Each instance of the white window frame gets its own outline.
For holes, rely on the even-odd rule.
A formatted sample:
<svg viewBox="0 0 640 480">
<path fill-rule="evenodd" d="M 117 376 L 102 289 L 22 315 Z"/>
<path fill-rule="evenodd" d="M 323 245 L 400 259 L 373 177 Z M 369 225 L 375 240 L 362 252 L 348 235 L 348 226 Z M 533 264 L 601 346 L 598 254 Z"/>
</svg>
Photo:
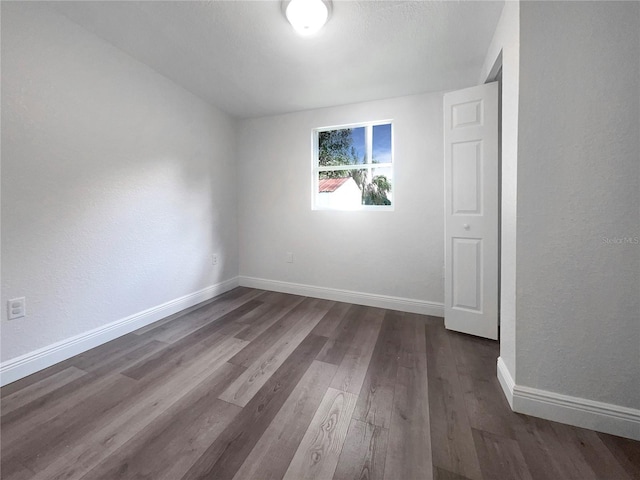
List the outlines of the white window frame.
<svg viewBox="0 0 640 480">
<path fill-rule="evenodd" d="M 333 211 L 393 211 L 396 203 L 395 194 L 395 178 L 394 165 L 395 161 L 394 146 L 395 127 L 392 119 L 381 120 L 323 127 L 312 129 L 312 177 L 311 188 L 312 210 Z M 392 194 L 393 196 L 391 205 L 359 205 L 358 207 L 338 208 L 317 205 L 317 198 L 319 186 L 319 173 L 323 171 L 350 170 L 358 169 L 369 170 L 369 178 L 372 178 L 372 170 L 375 168 L 390 168 L 392 173 Z M 319 166 L 319 132 L 354 128 L 365 127 L 365 142 L 366 154 L 365 152 L 366 163 L 359 165 L 329 166 Z M 392 162 L 371 164 L 371 156 L 373 152 L 373 126 L 391 124 L 391 156 Z"/>
</svg>

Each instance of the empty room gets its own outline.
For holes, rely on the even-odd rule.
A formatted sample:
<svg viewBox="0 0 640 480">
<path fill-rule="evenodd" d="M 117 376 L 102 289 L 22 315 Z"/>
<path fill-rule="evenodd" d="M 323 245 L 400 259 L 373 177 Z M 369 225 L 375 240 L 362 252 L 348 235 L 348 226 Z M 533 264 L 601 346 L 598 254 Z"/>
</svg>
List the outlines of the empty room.
<svg viewBox="0 0 640 480">
<path fill-rule="evenodd" d="M 0 5 L 1 139 L 0 479 L 58 479 L 241 480 L 362 479 L 413 480 L 640 480 L 640 1 L 372 1 L 352 0 L 170 1 L 1 1 Z"/>
</svg>

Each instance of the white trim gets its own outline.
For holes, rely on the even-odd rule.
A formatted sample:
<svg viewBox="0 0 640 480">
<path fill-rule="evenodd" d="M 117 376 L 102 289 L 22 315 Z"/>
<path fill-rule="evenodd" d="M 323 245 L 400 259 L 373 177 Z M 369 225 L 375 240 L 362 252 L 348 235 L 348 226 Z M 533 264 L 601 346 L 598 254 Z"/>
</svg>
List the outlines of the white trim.
<svg viewBox="0 0 640 480">
<path fill-rule="evenodd" d="M 324 287 L 244 276 L 239 276 L 239 286 L 241 286 L 260 289 L 325 299 L 406 312 L 443 317 L 444 307 L 442 303 L 411 299 L 407 298 L 367 293 Z"/>
<path fill-rule="evenodd" d="M 504 394 L 510 406 L 513 411 L 513 392 L 515 384 L 513 379 L 506 365 L 500 356 L 497 360 L 497 376 L 500 384 L 502 388 Z"/>
<path fill-rule="evenodd" d="M 314 132 L 320 132 L 353 128 L 357 128 L 371 126 L 375 126 L 393 123 L 394 119 L 392 117 L 387 119 L 375 120 L 371 121 L 357 122 L 345 124 L 338 125 L 334 125 L 319 127 L 313 129 Z"/>
<path fill-rule="evenodd" d="M 522 386 L 516 384 L 501 358 L 498 358 L 497 371 L 498 378 L 507 399 L 512 407 L 513 411 L 579 427 L 633 439 L 640 440 L 640 410 L 563 394 Z"/>
<path fill-rule="evenodd" d="M 386 163 L 376 163 L 350 164 L 346 165 L 326 166 L 317 166 L 317 172 L 332 171 L 360 170 L 366 169 L 379 168 L 379 169 L 386 168 L 393 168 L 393 162 L 388 162 Z"/>
<path fill-rule="evenodd" d="M 0 386 L 8 384 L 81 353 L 162 319 L 173 314 L 219 295 L 238 286 L 238 276 L 230 279 L 137 313 L 75 336 L 6 361 L 0 364 Z"/>
<path fill-rule="evenodd" d="M 513 393 L 513 411 L 567 424 L 633 439 L 640 441 L 640 410 L 582 398 L 569 396 L 543 390 L 522 386 L 515 385 Z"/>
</svg>

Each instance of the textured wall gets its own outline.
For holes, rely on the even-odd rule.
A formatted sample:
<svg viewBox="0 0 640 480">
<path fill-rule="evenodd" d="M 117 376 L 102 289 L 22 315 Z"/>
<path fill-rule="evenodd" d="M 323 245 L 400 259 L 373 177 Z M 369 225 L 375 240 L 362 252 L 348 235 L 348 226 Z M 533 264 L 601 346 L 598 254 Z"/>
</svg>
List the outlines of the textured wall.
<svg viewBox="0 0 640 480">
<path fill-rule="evenodd" d="M 638 2 L 522 2 L 521 6 L 517 256 L 517 384 L 623 406 L 640 408 L 640 246 L 637 240 L 640 236 L 640 8 Z"/>
<path fill-rule="evenodd" d="M 237 239 L 233 124 L 230 119 L 163 77 L 64 18 L 33 5 L 2 2 L 2 360 L 6 360 L 163 303 L 237 275 Z M 26 295 L 28 317 L 6 321 L 6 299 Z M 219 253 L 219 267 L 211 267 L 210 253 Z"/>
<path fill-rule="evenodd" d="M 244 275 L 268 279 L 443 303 L 443 197 L 442 94 L 428 94 L 242 121 L 238 133 L 240 272 Z M 395 158 L 394 211 L 311 211 L 311 141 L 313 128 L 393 118 Z M 294 252 L 294 263 L 285 263 L 285 252 Z"/>
</svg>

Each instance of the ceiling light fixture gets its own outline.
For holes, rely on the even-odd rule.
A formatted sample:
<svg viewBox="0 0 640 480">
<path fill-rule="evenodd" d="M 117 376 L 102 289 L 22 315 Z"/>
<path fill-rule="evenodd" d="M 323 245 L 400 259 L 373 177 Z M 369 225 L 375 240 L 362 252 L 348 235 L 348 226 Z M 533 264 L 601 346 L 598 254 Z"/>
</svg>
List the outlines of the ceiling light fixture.
<svg viewBox="0 0 640 480">
<path fill-rule="evenodd" d="M 328 20 L 331 4 L 330 0 L 286 0 L 281 3 L 286 17 L 297 33 L 303 36 L 309 36 L 318 32 Z"/>
</svg>

